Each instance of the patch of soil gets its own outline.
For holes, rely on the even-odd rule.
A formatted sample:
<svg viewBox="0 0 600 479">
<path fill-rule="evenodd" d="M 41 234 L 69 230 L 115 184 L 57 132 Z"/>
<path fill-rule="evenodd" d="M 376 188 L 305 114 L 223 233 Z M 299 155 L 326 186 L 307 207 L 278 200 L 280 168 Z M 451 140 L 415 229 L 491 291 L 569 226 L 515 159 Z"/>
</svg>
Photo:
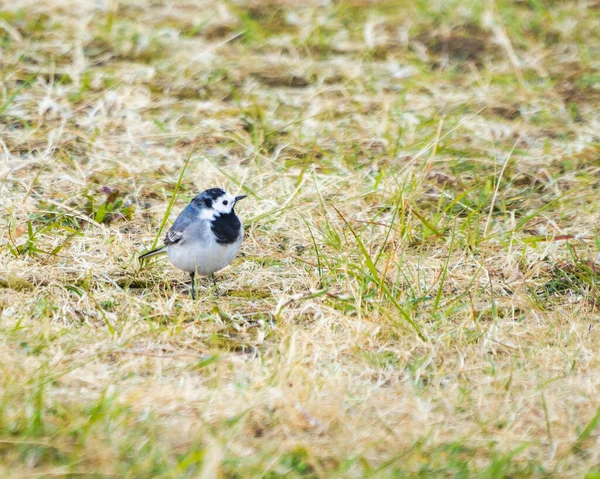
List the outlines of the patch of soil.
<svg viewBox="0 0 600 479">
<path fill-rule="evenodd" d="M 437 34 L 428 32 L 417 36 L 417 40 L 426 45 L 430 53 L 440 56 L 446 56 L 455 61 L 469 61 L 479 64 L 483 63 L 483 59 L 487 56 L 496 52 L 497 46 L 492 43 L 491 34 L 475 24 L 464 24 L 454 28 L 448 33 Z"/>
</svg>

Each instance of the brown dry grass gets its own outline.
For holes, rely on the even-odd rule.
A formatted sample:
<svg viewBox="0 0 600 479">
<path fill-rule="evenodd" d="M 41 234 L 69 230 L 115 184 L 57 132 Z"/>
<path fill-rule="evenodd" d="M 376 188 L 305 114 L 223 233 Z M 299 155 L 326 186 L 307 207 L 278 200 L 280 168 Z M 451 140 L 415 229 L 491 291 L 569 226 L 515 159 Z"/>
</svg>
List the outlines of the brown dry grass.
<svg viewBox="0 0 600 479">
<path fill-rule="evenodd" d="M 12 477 L 86 476 L 97 477 L 292 477 L 517 476 L 596 477 L 600 472 L 600 406 L 596 197 L 600 161 L 599 10 L 597 2 L 478 1 L 448 2 L 295 2 L 282 0 L 242 2 L 88 2 L 17 0 L 0 5 L 0 316 L 0 474 Z M 196 192 L 216 185 L 251 195 L 239 212 L 248 229 L 242 255 L 220 276 L 219 296 L 206 287 L 198 302 L 188 300 L 185 276 L 162 261 L 140 270 L 136 256 L 151 245 L 189 152 L 194 154 L 183 180 L 172 218 Z"/>
</svg>

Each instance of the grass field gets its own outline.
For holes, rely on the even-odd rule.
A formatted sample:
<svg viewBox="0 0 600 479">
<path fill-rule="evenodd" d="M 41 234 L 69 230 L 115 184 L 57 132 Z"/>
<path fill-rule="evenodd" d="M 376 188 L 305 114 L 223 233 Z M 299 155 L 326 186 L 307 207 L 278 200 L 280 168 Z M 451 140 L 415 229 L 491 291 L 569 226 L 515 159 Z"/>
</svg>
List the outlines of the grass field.
<svg viewBox="0 0 600 479">
<path fill-rule="evenodd" d="M 591 0 L 237 1 L 4 0 L 0 5 L 0 477 L 240 477 L 600 477 L 600 277 L 598 215 L 600 165 L 600 3 Z M 247 236 L 237 261 L 218 275 L 218 290 L 205 280 L 196 303 L 189 298 L 186 275 L 159 259 L 141 268 L 136 257 L 157 242 L 192 196 L 214 185 L 249 197 L 238 208 Z"/>
</svg>

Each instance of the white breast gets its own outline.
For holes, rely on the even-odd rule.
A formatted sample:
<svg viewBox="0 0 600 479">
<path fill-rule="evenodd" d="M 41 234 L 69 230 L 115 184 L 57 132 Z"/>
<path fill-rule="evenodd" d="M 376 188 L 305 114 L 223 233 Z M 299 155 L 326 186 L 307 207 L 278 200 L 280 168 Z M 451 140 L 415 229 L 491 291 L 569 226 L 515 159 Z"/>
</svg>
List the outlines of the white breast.
<svg viewBox="0 0 600 479">
<path fill-rule="evenodd" d="M 189 239 L 179 244 L 170 245 L 167 249 L 168 258 L 173 265 L 182 270 L 190 273 L 195 271 L 199 275 L 204 276 L 208 276 L 222 269 L 232 262 L 236 256 L 242 243 L 243 237 L 243 227 L 237 241 L 231 244 L 225 245 L 218 244 L 213 238 L 204 238 L 200 240 Z"/>
</svg>

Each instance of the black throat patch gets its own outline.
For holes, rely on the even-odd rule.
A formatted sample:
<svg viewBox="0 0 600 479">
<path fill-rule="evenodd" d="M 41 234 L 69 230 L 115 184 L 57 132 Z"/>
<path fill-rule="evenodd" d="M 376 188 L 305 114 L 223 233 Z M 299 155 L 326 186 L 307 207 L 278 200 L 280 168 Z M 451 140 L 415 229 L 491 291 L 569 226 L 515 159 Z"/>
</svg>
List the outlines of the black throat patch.
<svg viewBox="0 0 600 479">
<path fill-rule="evenodd" d="M 218 215 L 211 222 L 211 230 L 215 235 L 217 243 L 221 245 L 227 245 L 233 243 L 238 239 L 240 231 L 241 223 L 238 217 L 232 211 L 231 213 Z"/>
</svg>

